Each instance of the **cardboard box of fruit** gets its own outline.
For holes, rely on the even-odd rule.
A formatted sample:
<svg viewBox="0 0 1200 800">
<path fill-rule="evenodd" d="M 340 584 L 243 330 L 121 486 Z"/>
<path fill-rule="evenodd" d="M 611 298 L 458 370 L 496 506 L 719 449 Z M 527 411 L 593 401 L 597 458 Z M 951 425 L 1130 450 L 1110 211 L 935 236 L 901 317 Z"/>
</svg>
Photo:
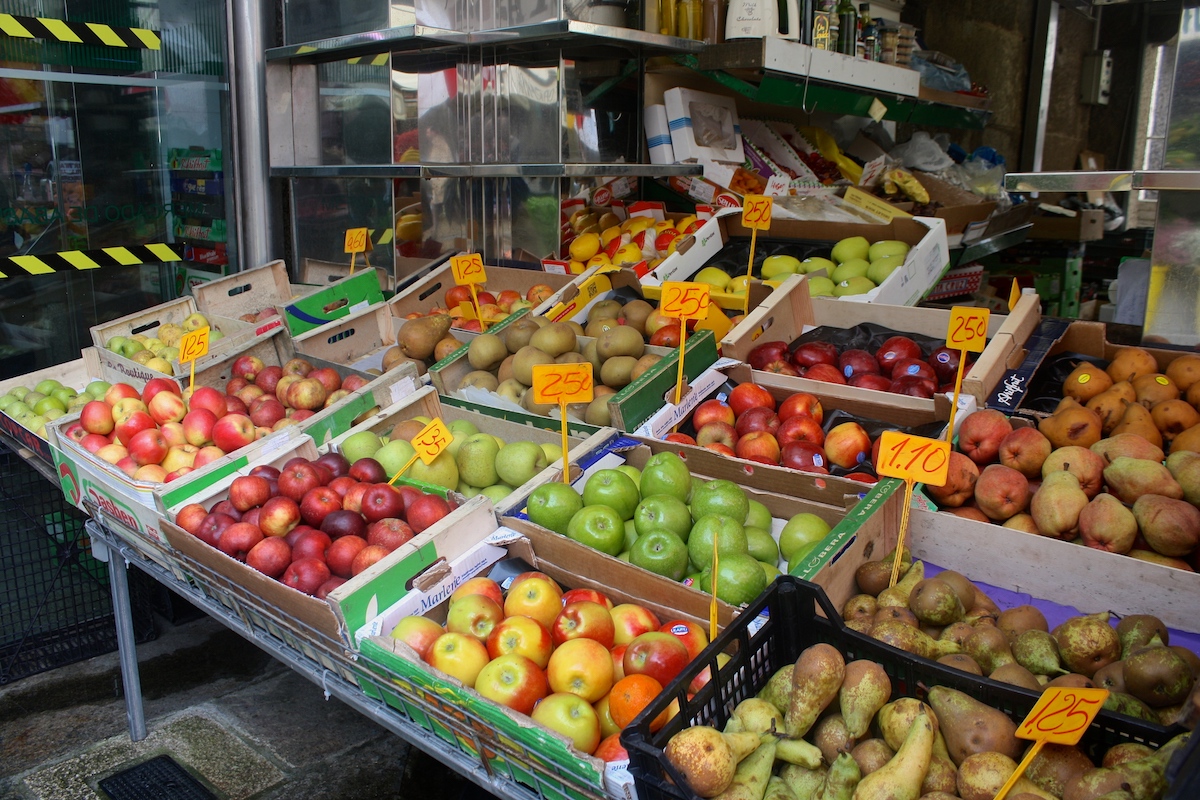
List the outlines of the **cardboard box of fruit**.
<svg viewBox="0 0 1200 800">
<path fill-rule="evenodd" d="M 942 395 L 953 390 L 960 352 L 945 347 L 950 311 L 865 304 L 848 307 L 824 298 L 809 298 L 810 276 L 793 276 L 722 343 L 722 355 L 746 361 L 758 371 L 779 373 L 774 378 L 798 391 L 816 392 L 838 400 L 867 399 L 947 420 L 949 404 Z M 1025 357 L 1024 344 L 1040 320 L 1038 297 L 1024 294 L 1011 314 L 989 316 L 987 348 L 974 359 L 963 379 L 962 393 L 982 403 L 1010 368 Z M 838 332 L 863 325 L 854 341 Z M 901 359 L 907 359 L 901 378 L 891 373 Z M 815 327 L 829 329 L 829 337 L 811 331 Z"/>
<path fill-rule="evenodd" d="M 646 575 L 629 582 L 626 565 L 571 547 L 568 541 L 527 522 L 510 518 L 466 561 L 473 566 L 449 584 L 430 582 L 434 597 L 445 598 L 422 617 L 406 616 L 404 604 L 383 612 L 363 633 L 359 663 L 373 673 L 360 681 L 369 695 L 383 698 L 498 774 L 553 790 L 556 797 L 587 798 L 627 795 L 605 776 L 615 768 L 617 722 L 628 708 L 619 701 L 614 715 L 607 700 L 621 688 L 620 677 L 637 676 L 625 686 L 662 685 L 652 674 L 678 672 L 707 641 L 708 600 L 665 579 Z M 467 624 L 492 644 L 489 648 L 473 635 L 458 655 L 450 651 Z M 618 676 L 609 649 L 620 648 L 619 659 L 631 667 Z M 538 634 L 537 639 L 519 640 L 527 627 Z M 533 570 L 528 581 L 516 573 Z M 532 701 L 545 694 L 535 710 Z M 537 643 L 545 631 L 544 648 Z"/>
<path fill-rule="evenodd" d="M 286 323 L 281 310 L 294 298 L 316 291 L 320 287 L 291 284 L 286 264 L 281 260 L 275 260 L 259 267 L 239 272 L 194 287 L 193 294 L 199 312 L 219 322 L 230 318 L 256 325 L 256 332 L 260 334 Z"/>
<path fill-rule="evenodd" d="M 292 335 L 297 335 L 382 302 L 384 298 L 377 271 L 371 269 L 364 269 L 300 297 L 293 299 L 283 307 L 286 325 Z"/>
<path fill-rule="evenodd" d="M 1114 693 L 1104 708 L 1136 720 L 1107 719 L 1115 728 L 1149 726 L 1151 731 L 1168 727 L 1194 682 L 1193 665 L 1200 663 L 1200 637 L 1192 598 L 1196 597 L 1195 575 L 1129 559 L 1115 561 L 1111 555 L 1025 532 L 912 509 L 905 543 L 913 559 L 894 588 L 887 589 L 904 495 L 902 482 L 884 481 L 826 538 L 794 573 L 822 585 L 851 627 L 914 654 L 1024 689 L 1030 708 L 1045 685 L 1095 685 Z M 1149 644 L 1183 648 L 1154 654 L 1164 680 L 1147 682 L 1141 673 L 1146 656 L 1134 657 L 1139 647 Z"/>
<path fill-rule="evenodd" d="M 484 318 L 493 324 L 522 309 L 532 309 L 531 313 L 542 313 L 551 295 L 572 282 L 573 276 L 560 275 L 536 270 L 486 265 L 487 282 L 476 288 Z M 389 302 L 395 317 L 405 319 L 417 315 L 449 314 L 456 320 L 453 327 L 479 331 L 478 323 L 467 325 L 469 320 L 462 316 L 461 303 L 471 304 L 470 287 L 455 285 L 449 261 L 398 292 Z"/>
<path fill-rule="evenodd" d="M 774 280 L 788 272 L 827 270 L 829 282 L 820 289 L 823 294 L 836 295 L 848 300 L 893 305 L 915 305 L 938 280 L 949 264 L 949 253 L 944 220 L 929 218 L 898 218 L 886 224 L 874 225 L 776 220 L 771 229 L 757 238 L 756 259 L 763 258 L 763 265 L 757 265 L 754 276 Z M 665 281 L 695 280 L 706 266 L 721 270 L 731 279 L 746 272 L 748 243 L 751 232 L 740 225 L 740 209 L 726 209 L 719 212 L 689 239 L 678 244 L 677 251 L 642 278 L 644 284 L 659 284 Z M 878 244 L 876 259 L 870 259 L 871 244 Z M 847 262 L 855 262 L 844 269 L 844 276 L 836 271 Z M 786 257 L 766 264 L 767 257 Z M 719 293 L 714 299 L 723 303 L 727 300 Z"/>
<path fill-rule="evenodd" d="M 309 258 L 303 259 L 298 277 L 302 283 L 319 287 L 328 285 L 350 276 L 350 257 L 348 254 L 344 262 L 332 262 Z M 388 267 L 374 266 L 375 271 L 381 288 L 386 291 L 394 291 L 395 279 Z M 355 274 L 368 268 L 360 255 L 355 258 L 356 267 Z"/>
<path fill-rule="evenodd" d="M 161 527 L 167 542 L 180 556 L 180 563 L 202 583 L 216 599 L 230 596 L 260 628 L 286 633 L 285 640 L 305 653 L 315 651 L 336 657 L 345 677 L 354 679 L 341 655 L 357 647 L 352 633 L 362 627 L 379 606 L 387 607 L 409 592 L 408 582 L 440 559 L 454 560 L 494 528 L 496 516 L 489 500 L 480 496 L 454 509 L 441 494 L 377 483 L 368 465 L 349 465 L 337 454 L 320 455 L 310 438 L 300 437 L 229 474 L 165 512 Z"/>
<path fill-rule="evenodd" d="M 381 464 L 387 479 L 408 462 L 414 451 L 409 442 L 431 418 L 440 418 L 454 436 L 447 449 L 428 465 L 417 460 L 403 476 L 422 485 L 434 485 L 469 498 L 481 493 L 489 498 L 501 514 L 522 507 L 532 489 L 547 482 L 562 479 L 561 433 L 508 421 L 474 411 L 443 405 L 434 387 L 426 387 L 389 406 L 329 442 L 321 451 L 342 453 L 351 463 L 361 458 L 373 458 Z M 618 434 L 614 429 L 604 428 L 588 437 L 568 436 L 569 454 L 572 466 L 587 467 Z"/>
<path fill-rule="evenodd" d="M 589 406 L 567 408 L 569 414 L 589 424 L 631 430 L 660 408 L 667 390 L 675 385 L 678 368 L 678 341 L 673 347 L 646 345 L 643 336 L 630 325 L 613 325 L 595 338 L 582 335 L 583 327 L 575 321 L 552 323 L 545 318 L 514 315 L 433 366 L 429 370 L 433 385 L 442 393 L 501 409 L 522 410 L 548 417 L 553 409 L 533 403 L 531 370 L 533 365 L 588 359 L 593 363 L 596 398 Z M 716 361 L 715 341 L 711 331 L 698 331 L 686 339 L 684 369 L 690 380 Z"/>
</svg>

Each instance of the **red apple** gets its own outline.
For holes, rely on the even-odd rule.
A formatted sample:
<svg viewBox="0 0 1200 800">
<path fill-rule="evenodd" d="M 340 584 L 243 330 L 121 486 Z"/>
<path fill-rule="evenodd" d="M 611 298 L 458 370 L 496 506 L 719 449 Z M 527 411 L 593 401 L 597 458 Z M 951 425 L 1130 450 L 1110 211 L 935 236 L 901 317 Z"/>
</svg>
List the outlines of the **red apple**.
<svg viewBox="0 0 1200 800">
<path fill-rule="evenodd" d="M 318 486 L 305 493 L 299 505 L 300 514 L 305 524 L 319 528 L 328 514 L 342 509 L 342 497 L 337 491 L 327 486 Z"/>
<path fill-rule="evenodd" d="M 346 583 L 345 579 L 335 576 L 333 576 L 320 586 L 313 596 L 320 600 L 324 600 L 332 592 L 337 588 Z"/>
<path fill-rule="evenodd" d="M 444 499 L 435 495 L 424 495 L 407 506 L 405 517 L 414 532 L 419 534 L 437 522 L 450 513 L 450 507 Z"/>
<path fill-rule="evenodd" d="M 263 506 L 272 496 L 268 479 L 260 476 L 249 475 L 236 477 L 229 486 L 229 501 L 234 508 L 243 513 L 253 508 Z"/>
<path fill-rule="evenodd" d="M 871 440 L 865 430 L 856 422 L 845 422 L 834 427 L 827 433 L 824 448 L 828 460 L 837 466 L 847 469 L 856 467 L 870 456 L 872 448 Z"/>
<path fill-rule="evenodd" d="M 939 383 L 943 384 L 955 382 L 960 361 L 961 351 L 949 348 L 944 345 L 933 350 L 926 362 L 933 368 Z M 969 361 L 963 366 L 964 377 L 970 368 Z"/>
<path fill-rule="evenodd" d="M 820 445 L 805 441 L 793 441 L 783 445 L 781 449 L 780 464 L 785 467 L 801 471 L 813 471 L 813 468 L 827 469 L 827 463 L 824 451 Z"/>
<path fill-rule="evenodd" d="M 735 427 L 724 422 L 712 422 L 697 431 L 696 438 L 696 443 L 701 446 L 706 447 L 712 444 L 721 444 L 731 448 L 735 445 L 738 437 Z"/>
<path fill-rule="evenodd" d="M 511 653 L 526 657 L 543 669 L 547 666 L 554 647 L 552 636 L 546 626 L 532 617 L 521 615 L 509 615 L 496 625 L 487 639 L 486 645 L 489 656 L 493 659 Z"/>
<path fill-rule="evenodd" d="M 175 524 L 187 532 L 191 534 L 195 535 L 209 512 L 201 505 L 197 503 L 192 503 L 184 506 L 175 516 Z"/>
<path fill-rule="evenodd" d="M 293 559 L 308 558 L 317 558 L 325 561 L 325 554 L 328 548 L 332 543 L 332 539 L 325 532 L 311 529 L 306 526 L 298 526 L 293 532 L 303 527 L 308 529 L 292 542 L 293 554 Z"/>
<path fill-rule="evenodd" d="M 239 521 L 228 515 L 214 512 L 208 514 L 200 524 L 194 535 L 211 546 L 216 547 L 219 539 L 224 530 L 238 522 Z"/>
<path fill-rule="evenodd" d="M 414 615 L 402 618 L 393 629 L 390 634 L 391 638 L 404 642 L 416 652 L 418 656 L 423 658 L 424 654 L 436 639 L 446 632 L 443 627 L 427 617 Z"/>
<path fill-rule="evenodd" d="M 892 380 L 887 391 L 893 393 L 930 399 L 935 395 L 937 386 L 931 380 L 915 375 L 903 375 Z"/>
<path fill-rule="evenodd" d="M 328 534 L 331 538 L 335 539 L 350 535 L 362 538 L 366 537 L 367 524 L 360 513 L 343 509 L 338 511 L 334 511 L 327 515 L 321 524 L 321 530 Z"/>
<path fill-rule="evenodd" d="M 813 417 L 820 424 L 823 420 L 823 408 L 818 398 L 810 393 L 800 392 L 791 395 L 781 403 L 777 413 L 781 421 L 785 421 L 791 417 L 800 415 Z"/>
<path fill-rule="evenodd" d="M 357 535 L 348 535 L 335 538 L 325 552 L 325 563 L 327 563 L 332 574 L 348 579 L 353 576 L 352 569 L 353 561 L 360 551 L 368 546 L 365 539 Z"/>
<path fill-rule="evenodd" d="M 839 357 L 837 365 L 848 381 L 857 375 L 870 374 L 879 374 L 880 369 L 875 357 L 867 351 L 859 349 L 851 349 L 842 353 Z"/>
<path fill-rule="evenodd" d="M 229 499 L 220 501 L 210 508 L 210 513 L 223 513 L 233 517 L 235 521 L 240 521 L 243 512 L 236 508 Z"/>
<path fill-rule="evenodd" d="M 327 486 L 329 482 L 333 480 L 334 476 L 331 470 L 324 464 L 318 461 L 312 461 L 312 467 L 317 473 L 322 486 Z"/>
<path fill-rule="evenodd" d="M 218 418 L 208 408 L 194 408 L 184 416 L 182 423 L 185 441 L 198 447 L 202 447 L 212 442 L 212 432 Z"/>
<path fill-rule="evenodd" d="M 746 360 L 752 368 L 761 370 L 768 364 L 775 361 L 785 361 L 789 359 L 788 343 L 779 341 L 773 341 L 756 345 L 749 353 Z"/>
<path fill-rule="evenodd" d="M 858 375 L 850 379 L 849 385 L 859 388 L 867 389 L 877 391 L 890 391 L 892 384 L 891 380 L 879 374 L 865 374 Z"/>
<path fill-rule="evenodd" d="M 781 423 L 775 433 L 776 438 L 781 447 L 792 441 L 807 441 L 819 447 L 823 445 L 825 437 L 824 431 L 816 419 L 810 416 L 797 415 L 788 418 Z"/>
<path fill-rule="evenodd" d="M 522 714 L 532 714 L 537 704 L 550 693 L 546 673 L 530 659 L 516 653 L 504 655 L 491 661 L 480 670 L 474 682 L 474 688 L 484 698 Z"/>
<path fill-rule="evenodd" d="M 228 414 L 215 422 L 212 431 L 212 437 L 214 445 L 227 453 L 232 452 L 255 441 L 254 423 L 248 417 L 238 414 Z"/>
<path fill-rule="evenodd" d="M 324 404 L 327 394 L 324 386 L 318 380 L 311 378 L 303 378 L 287 385 L 285 404 L 293 409 L 302 410 L 311 410 L 320 409 Z"/>
<path fill-rule="evenodd" d="M 803 377 L 812 380 L 844 385 L 848 382 L 843 374 L 837 367 L 826 364 L 816 364 L 805 371 Z"/>
<path fill-rule="evenodd" d="M 205 386 L 197 386 L 188 399 L 188 407 L 190 412 L 199 409 L 209 410 L 217 419 L 227 413 L 225 397 L 216 389 Z"/>
<path fill-rule="evenodd" d="M 221 416 L 232 414 L 239 414 L 244 416 L 248 416 L 248 409 L 245 403 L 239 398 L 235 396 L 230 395 L 225 397 L 226 406 L 226 410 Z"/>
<path fill-rule="evenodd" d="M 710 399 L 700 404 L 693 413 L 692 418 L 693 427 L 698 430 L 711 422 L 723 422 L 730 425 L 735 425 L 736 419 L 733 410 L 725 403 L 718 399 Z"/>
<path fill-rule="evenodd" d="M 283 538 L 275 537 L 267 537 L 253 546 L 251 550 L 247 553 L 245 561 L 248 566 L 272 578 L 280 578 L 292 561 L 292 549 Z"/>
<path fill-rule="evenodd" d="M 302 358 L 297 357 L 291 359 L 283 365 L 282 371 L 284 376 L 291 375 L 296 375 L 300 377 L 306 377 L 314 368 L 310 362 Z"/>
<path fill-rule="evenodd" d="M 236 396 L 249 408 L 250 404 L 257 398 L 265 396 L 264 391 L 255 385 L 250 384 L 238 392 Z"/>
<path fill-rule="evenodd" d="M 612 647 L 615 629 L 613 621 L 608 608 L 598 603 L 590 601 L 577 601 L 564 606 L 554 621 L 550 629 L 552 638 L 556 646 L 574 638 L 587 638 L 599 642 L 606 650 Z"/>
<path fill-rule="evenodd" d="M 273 365 L 264 367 L 253 380 L 254 384 L 264 391 L 268 395 L 274 395 L 276 386 L 283 374 L 282 368 L 278 366 Z"/>
<path fill-rule="evenodd" d="M 706 449 L 708 449 L 726 456 L 735 457 L 736 454 L 733 448 L 721 442 L 713 442 L 702 446 Z"/>
<path fill-rule="evenodd" d="M 243 355 L 236 359 L 231 370 L 233 377 L 238 378 L 242 378 L 249 382 L 253 382 L 265 366 L 262 360 L 253 355 Z"/>
<path fill-rule="evenodd" d="M 226 455 L 225 451 L 214 445 L 209 445 L 200 448 L 196 455 L 193 465 L 194 468 L 199 469 L 208 464 L 221 458 Z"/>
<path fill-rule="evenodd" d="M 320 475 L 315 467 L 304 459 L 298 462 L 289 462 L 282 471 L 278 480 L 280 493 L 298 502 L 311 490 L 323 485 Z"/>
<path fill-rule="evenodd" d="M 756 406 L 749 409 L 738 418 L 735 429 L 739 437 L 755 431 L 764 431 L 772 434 L 779 429 L 780 419 L 771 408 Z"/>
<path fill-rule="evenodd" d="M 797 347 L 791 354 L 791 361 L 795 366 L 806 369 L 817 364 L 825 364 L 836 367 L 838 359 L 838 350 L 834 345 L 828 342 L 808 342 Z"/>
<path fill-rule="evenodd" d="M 325 389 L 327 396 L 341 389 L 342 385 L 342 380 L 337 371 L 330 367 L 325 367 L 312 370 L 307 377 L 310 379 L 314 379 L 321 383 Z"/>
<path fill-rule="evenodd" d="M 361 512 L 369 524 L 387 518 L 405 518 L 404 499 L 398 489 L 385 483 L 377 483 L 370 486 L 362 495 Z"/>
<path fill-rule="evenodd" d="M 103 399 L 109 406 L 113 406 L 119 401 L 123 399 L 140 399 L 141 395 L 135 388 L 125 383 L 118 383 L 112 385 L 106 393 Z"/>
<path fill-rule="evenodd" d="M 567 591 L 563 594 L 561 599 L 564 607 L 573 602 L 589 601 L 602 605 L 607 609 L 611 610 L 613 605 L 610 599 L 602 593 L 594 589 L 586 588 L 578 588 Z"/>
<path fill-rule="evenodd" d="M 735 448 L 735 453 L 738 457 L 746 459 L 759 460 L 763 463 L 778 464 L 780 455 L 780 447 L 777 440 L 773 434 L 766 431 L 759 430 L 750 432 L 739 438 Z"/>
<path fill-rule="evenodd" d="M 902 336 L 895 336 L 886 340 L 876 353 L 876 359 L 879 365 L 881 374 L 891 377 L 894 364 L 898 361 L 904 359 L 921 359 L 921 350 L 918 344 L 910 338 Z"/>
<path fill-rule="evenodd" d="M 893 381 L 907 375 L 923 378 L 936 384 L 937 374 L 927 362 L 919 359 L 906 359 L 898 359 L 893 365 L 891 376 Z"/>
<path fill-rule="evenodd" d="M 273 397 L 269 397 L 250 410 L 250 418 L 256 427 L 271 427 L 284 418 L 286 413 L 286 408 Z"/>
<path fill-rule="evenodd" d="M 401 485 L 397 487 L 403 497 L 405 506 L 405 515 L 407 515 L 408 510 L 414 502 L 424 496 L 424 493 L 415 487 L 407 485 Z"/>
<path fill-rule="evenodd" d="M 115 430 L 116 440 L 127 448 L 136 434 L 143 431 L 150 430 L 157 432 L 157 425 L 147 412 L 135 411 L 123 421 L 117 423 Z"/>
<path fill-rule="evenodd" d="M 389 553 L 395 550 L 413 538 L 415 534 L 407 523 L 397 518 L 385 518 L 374 522 L 369 525 L 367 531 L 367 544 L 383 546 Z"/>
<path fill-rule="evenodd" d="M 681 640 L 671 634 L 661 632 L 656 630 L 642 634 L 629 643 L 623 658 L 623 668 L 625 675 L 644 674 L 654 678 L 665 687 L 686 667 L 690 660 L 688 649 Z"/>
<path fill-rule="evenodd" d="M 241 377 L 234 377 L 229 380 L 226 385 L 225 390 L 226 395 L 235 395 L 247 386 L 251 385 L 251 382 Z"/>
<path fill-rule="evenodd" d="M 710 642 L 704 630 L 695 623 L 680 619 L 676 619 L 665 623 L 659 627 L 659 631 L 673 635 L 681 641 L 687 649 L 689 654 L 689 660 L 696 658 Z"/>
<path fill-rule="evenodd" d="M 280 496 L 270 498 L 262 507 L 258 523 L 264 534 L 268 536 L 284 536 L 301 522 L 301 512 L 298 504 L 292 499 Z"/>
<path fill-rule="evenodd" d="M 342 509 L 361 514 L 362 499 L 367 489 L 371 488 L 375 484 L 361 483 L 357 483 L 349 487 L 342 499 Z"/>
<path fill-rule="evenodd" d="M 773 411 L 777 405 L 773 396 L 765 388 L 752 383 L 738 384 L 729 394 L 729 405 L 738 419 L 752 407 L 764 407 Z"/>
<path fill-rule="evenodd" d="M 328 468 L 334 478 L 345 476 L 349 474 L 350 463 L 342 454 L 334 452 L 330 452 L 322 455 L 317 459 L 315 463 L 321 464 Z"/>
<path fill-rule="evenodd" d="M 84 405 L 80 413 L 80 422 L 82 426 L 88 433 L 107 436 L 115 430 L 115 421 L 112 414 L 112 407 L 106 402 L 98 400 L 93 400 Z"/>
<path fill-rule="evenodd" d="M 176 422 L 180 422 L 187 412 L 183 399 L 178 395 L 168 391 L 158 391 L 147 405 L 148 412 L 157 424 Z"/>
<path fill-rule="evenodd" d="M 112 443 L 101 446 L 96 450 L 95 455 L 102 460 L 114 465 L 123 459 L 128 458 L 128 450 L 122 445 L 118 443 Z"/>
<path fill-rule="evenodd" d="M 351 562 L 351 575 L 356 576 L 388 555 L 390 551 L 386 548 L 380 545 L 375 545 L 369 544 L 361 549 Z"/>
<path fill-rule="evenodd" d="M 343 476 L 334 479 L 328 484 L 328 488 L 333 490 L 338 494 L 339 504 L 349 489 L 351 487 L 360 483 L 352 477 L 348 476 Z"/>
<path fill-rule="evenodd" d="M 787 376 L 796 377 L 800 376 L 801 372 L 789 362 L 778 360 L 769 363 L 763 367 L 763 371 Z"/>
<path fill-rule="evenodd" d="M 643 606 L 627 603 L 623 603 L 613 607 L 610 611 L 614 624 L 614 645 L 627 645 L 640 635 L 651 631 L 655 631 L 661 626 L 661 622 L 653 612 Z"/>
<path fill-rule="evenodd" d="M 342 389 L 352 393 L 367 385 L 368 381 L 361 376 L 352 374 L 346 377 L 342 383 Z"/>
<path fill-rule="evenodd" d="M 261 513 L 262 507 L 255 507 L 245 512 L 239 521 L 246 522 L 258 526 L 259 520 Z"/>
<path fill-rule="evenodd" d="M 102 448 L 113 444 L 108 437 L 98 434 L 94 434 L 88 433 L 79 443 L 84 449 L 91 453 L 96 453 Z"/>
<path fill-rule="evenodd" d="M 163 391 L 169 392 L 182 399 L 182 392 L 181 388 L 177 382 L 168 378 L 151 378 L 143 388 L 141 394 L 142 401 L 148 406 L 153 398 L 159 393 Z"/>
<path fill-rule="evenodd" d="M 139 398 L 123 398 L 112 405 L 112 415 L 115 422 L 118 427 L 136 412 L 149 413 L 146 406 Z"/>
<path fill-rule="evenodd" d="M 217 547 L 227 555 L 240 561 L 244 561 L 249 551 L 264 538 L 263 532 L 256 525 L 243 521 L 232 524 L 223 531 L 217 541 Z"/>
<path fill-rule="evenodd" d="M 695 439 L 689 435 L 677 432 L 672 432 L 666 436 L 664 440 L 670 442 L 695 446 L 697 443 Z"/>
<path fill-rule="evenodd" d="M 281 580 L 285 584 L 306 594 L 314 594 L 331 578 L 330 570 L 325 562 L 314 558 L 296 559 L 287 567 Z"/>
</svg>

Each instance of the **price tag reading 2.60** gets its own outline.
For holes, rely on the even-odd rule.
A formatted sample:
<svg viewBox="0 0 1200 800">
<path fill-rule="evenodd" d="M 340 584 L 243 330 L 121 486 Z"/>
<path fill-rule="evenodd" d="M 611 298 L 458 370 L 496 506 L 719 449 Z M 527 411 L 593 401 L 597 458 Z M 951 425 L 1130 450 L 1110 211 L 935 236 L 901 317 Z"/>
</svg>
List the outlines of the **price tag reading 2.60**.
<svg viewBox="0 0 1200 800">
<path fill-rule="evenodd" d="M 206 326 L 188 333 L 180 339 L 178 362 L 182 364 L 194 361 L 207 354 L 209 349 L 210 327 Z"/>
<path fill-rule="evenodd" d="M 963 307 L 952 307 L 947 334 L 947 347 L 955 350 L 975 352 L 982 352 L 986 346 L 990 311 L 985 308 Z"/>
<path fill-rule="evenodd" d="M 591 363 L 579 363 L 535 365 L 532 372 L 534 397 L 535 403 L 548 404 L 563 404 L 590 403 L 594 398 L 593 367 Z"/>
<path fill-rule="evenodd" d="M 449 430 L 440 418 L 434 418 L 410 441 L 416 453 L 421 459 L 424 464 L 429 465 L 449 444 L 453 437 Z"/>
<path fill-rule="evenodd" d="M 766 230 L 770 229 L 773 204 L 772 197 L 764 195 L 746 195 L 744 202 L 741 222 L 744 228 L 759 230 Z"/>
<path fill-rule="evenodd" d="M 699 320 L 706 319 L 708 315 L 710 296 L 710 288 L 708 284 L 685 282 L 664 282 L 662 288 L 660 310 L 663 315 L 676 319 L 688 320 L 692 319 Z"/>
<path fill-rule="evenodd" d="M 1016 735 L 1021 738 L 1067 745 L 1075 745 L 1101 709 L 1109 694 L 1107 689 L 1091 688 L 1052 687 L 1044 691 L 1040 699 L 1019 727 Z"/>
<path fill-rule="evenodd" d="M 895 477 L 940 487 L 946 484 L 948 474 L 950 443 L 943 441 L 886 430 L 881 437 L 877 470 L 881 476 Z"/>
<path fill-rule="evenodd" d="M 486 272 L 480 253 L 473 253 L 467 255 L 455 256 L 450 259 L 452 274 L 457 285 L 479 284 L 486 282 Z"/>
</svg>

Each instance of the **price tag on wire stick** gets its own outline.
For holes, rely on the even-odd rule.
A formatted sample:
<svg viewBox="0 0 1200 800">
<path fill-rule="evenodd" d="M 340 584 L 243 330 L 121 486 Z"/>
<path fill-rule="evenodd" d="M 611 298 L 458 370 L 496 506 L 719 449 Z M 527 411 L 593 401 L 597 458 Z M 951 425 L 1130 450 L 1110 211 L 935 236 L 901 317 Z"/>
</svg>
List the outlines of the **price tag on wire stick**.
<svg viewBox="0 0 1200 800">
<path fill-rule="evenodd" d="M 1014 310 L 1020 299 L 1021 295 L 1021 289 L 1016 278 L 1013 278 L 1008 304 L 1008 308 L 1010 312 Z"/>
<path fill-rule="evenodd" d="M 484 319 L 479 306 L 477 290 L 477 286 L 486 282 L 486 273 L 480 253 L 474 253 L 462 256 L 455 256 L 450 259 L 452 274 L 457 285 L 469 285 L 472 301 L 475 312 L 475 318 L 479 319 L 482 330 L 486 331 L 488 323 Z"/>
<path fill-rule="evenodd" d="M 686 324 L 688 319 L 702 320 L 707 318 L 710 304 L 710 287 L 706 284 L 687 282 L 663 282 L 659 312 L 666 316 L 679 319 L 680 326 L 677 382 L 674 402 L 675 406 L 680 403 L 686 378 L 684 359 L 687 333 Z"/>
<path fill-rule="evenodd" d="M 562 443 L 561 447 L 563 456 L 562 479 L 565 484 L 570 484 L 567 408 L 568 404 L 579 403 L 590 403 L 594 398 L 593 365 L 588 362 L 579 363 L 535 365 L 532 372 L 534 399 L 535 403 L 558 404 L 560 414 Z"/>
<path fill-rule="evenodd" d="M 1003 800 L 1045 744 L 1076 745 L 1102 707 L 1109 694 L 1109 690 L 1094 688 L 1053 687 L 1045 690 L 1038 702 L 1015 732 L 1017 737 L 1035 741 L 1016 769 L 995 796 L 995 800 Z"/>
<path fill-rule="evenodd" d="M 393 484 L 419 459 L 427 465 L 431 464 L 437 457 L 450 443 L 453 436 L 444 423 L 440 418 L 435 418 L 427 424 L 410 440 L 415 452 L 387 483 Z"/>
<path fill-rule="evenodd" d="M 760 195 L 747 195 L 743 206 L 742 221 L 743 226 L 751 229 L 751 238 L 746 276 L 747 282 L 747 289 L 743 304 L 743 315 L 748 314 L 749 296 L 749 282 L 752 278 L 757 235 L 758 229 L 766 230 L 770 229 L 773 204 L 773 200 L 770 196 Z"/>
<path fill-rule="evenodd" d="M 900 478 L 905 481 L 905 493 L 896 548 L 897 554 L 903 551 L 909 520 L 914 484 L 920 482 L 939 487 L 945 485 L 948 477 L 950 442 L 891 431 L 885 431 L 881 434 L 877 471 L 880 476 Z M 895 557 L 889 585 L 894 586 L 899 577 L 901 559 Z"/>
<path fill-rule="evenodd" d="M 366 255 L 373 247 L 366 227 L 346 229 L 344 243 L 344 252 L 352 255 L 349 274 L 354 274 L 356 254 L 362 253 L 366 262 Z"/>
<path fill-rule="evenodd" d="M 178 363 L 190 363 L 190 389 L 194 391 L 195 361 L 207 354 L 209 349 L 210 333 L 210 327 L 206 326 L 188 333 L 180 339 Z"/>
<path fill-rule="evenodd" d="M 964 371 L 968 352 L 983 352 L 987 343 L 987 330 L 991 312 L 985 308 L 965 307 L 957 306 L 952 308 L 947 334 L 947 347 L 959 351 L 960 356 L 958 368 L 956 372 L 955 386 L 947 432 L 947 442 L 952 441 L 954 434 L 954 424 L 959 402 Z"/>
</svg>

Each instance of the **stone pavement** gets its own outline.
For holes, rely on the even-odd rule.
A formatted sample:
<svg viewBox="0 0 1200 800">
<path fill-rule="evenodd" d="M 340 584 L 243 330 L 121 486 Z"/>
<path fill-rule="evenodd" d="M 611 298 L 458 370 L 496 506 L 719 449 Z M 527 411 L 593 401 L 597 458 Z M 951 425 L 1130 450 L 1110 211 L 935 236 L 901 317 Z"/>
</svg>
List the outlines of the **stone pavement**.
<svg viewBox="0 0 1200 800">
<path fill-rule="evenodd" d="M 230 800 L 382 800 L 386 798 L 487 798 L 475 785 L 337 700 L 325 698 L 321 689 L 207 616 L 178 626 L 159 620 L 160 637 L 138 647 L 148 738 L 135 744 L 129 740 L 117 653 L 107 655 L 0 686 L 0 798 L 19 800 L 102 800 L 98 781 L 157 755 L 168 754 L 218 797 Z"/>
</svg>

